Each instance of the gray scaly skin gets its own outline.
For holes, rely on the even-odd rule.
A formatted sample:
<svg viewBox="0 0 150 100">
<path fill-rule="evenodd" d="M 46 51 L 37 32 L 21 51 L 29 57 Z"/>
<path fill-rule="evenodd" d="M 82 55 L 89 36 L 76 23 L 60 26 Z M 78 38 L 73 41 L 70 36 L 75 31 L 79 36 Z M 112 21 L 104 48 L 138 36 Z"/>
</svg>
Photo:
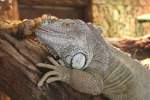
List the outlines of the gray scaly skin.
<svg viewBox="0 0 150 100">
<path fill-rule="evenodd" d="M 81 92 L 89 94 L 96 95 L 103 94 L 110 98 L 110 100 L 150 100 L 149 92 L 150 94 L 150 72 L 142 67 L 140 64 L 121 52 L 107 44 L 104 40 L 99 34 L 102 31 L 95 26 L 91 24 L 87 24 L 80 20 L 63 19 L 59 19 L 55 20 L 46 20 L 37 28 L 36 28 L 35 32 L 37 36 L 40 41 L 51 49 L 60 57 L 62 61 L 57 62 L 52 58 L 49 57 L 49 59 L 54 65 L 39 63 L 38 66 L 43 67 L 53 69 L 45 74 L 38 83 L 38 86 L 43 86 L 44 82 L 49 83 L 56 81 L 60 81 L 64 82 L 68 84 L 75 89 Z"/>
</svg>

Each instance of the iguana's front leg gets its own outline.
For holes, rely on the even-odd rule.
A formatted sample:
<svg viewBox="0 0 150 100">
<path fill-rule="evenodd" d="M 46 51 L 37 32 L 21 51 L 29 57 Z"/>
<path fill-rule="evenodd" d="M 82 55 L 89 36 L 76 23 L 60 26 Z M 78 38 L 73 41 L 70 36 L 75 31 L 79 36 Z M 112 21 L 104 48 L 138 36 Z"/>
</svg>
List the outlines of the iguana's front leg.
<svg viewBox="0 0 150 100">
<path fill-rule="evenodd" d="M 70 78 L 70 72 L 68 68 L 64 67 L 64 64 L 60 61 L 58 62 L 51 57 L 48 57 L 48 59 L 53 65 L 50 64 L 40 63 L 37 64 L 38 67 L 47 68 L 51 70 L 49 71 L 43 75 L 39 82 L 38 81 L 38 86 L 41 86 L 45 83 L 43 82 L 50 83 L 56 81 L 62 81 L 68 83 L 68 82 Z"/>
<path fill-rule="evenodd" d="M 87 72 L 85 71 L 73 69 L 70 69 L 61 64 L 57 62 L 52 58 L 49 58 L 50 61 L 53 65 L 41 63 L 37 64 L 40 67 L 51 69 L 52 70 L 44 74 L 40 81 L 38 82 L 38 86 L 41 86 L 45 83 L 43 82 L 50 83 L 56 81 L 60 81 L 64 82 L 68 84 L 73 88 L 80 92 L 89 94 L 96 95 L 100 94 L 102 91 L 103 86 L 103 82 L 101 81 L 97 81 L 101 79 L 96 79 L 95 75 L 93 75 L 87 71 Z"/>
</svg>

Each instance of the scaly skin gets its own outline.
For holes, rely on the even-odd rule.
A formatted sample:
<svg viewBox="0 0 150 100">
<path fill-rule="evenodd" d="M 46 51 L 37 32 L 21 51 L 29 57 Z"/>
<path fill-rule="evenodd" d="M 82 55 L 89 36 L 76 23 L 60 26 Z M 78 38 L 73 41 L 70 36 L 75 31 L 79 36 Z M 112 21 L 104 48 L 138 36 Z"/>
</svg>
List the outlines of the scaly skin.
<svg viewBox="0 0 150 100">
<path fill-rule="evenodd" d="M 50 49 L 54 50 L 56 54 L 60 57 L 63 63 L 57 62 L 53 58 L 49 58 L 50 62 L 52 62 L 52 65 L 40 63 L 38 66 L 48 68 L 53 70 L 46 73 L 41 79 L 38 84 L 38 86 L 43 86 L 44 82 L 49 83 L 56 81 L 60 81 L 64 82 L 68 84 L 75 89 L 81 92 L 94 95 L 104 94 L 112 100 L 149 100 L 150 98 L 146 93 L 147 89 L 150 93 L 150 88 L 149 84 L 150 79 L 144 77 L 148 75 L 150 76 L 150 72 L 146 71 L 140 64 L 134 61 L 126 55 L 110 46 L 104 41 L 102 37 L 98 35 L 101 31 L 96 27 L 91 24 L 87 24 L 82 21 L 78 20 L 62 19 L 57 20 L 47 20 L 38 27 L 35 32 L 40 41 L 44 44 Z M 67 58 L 69 56 L 72 58 Z"/>
</svg>

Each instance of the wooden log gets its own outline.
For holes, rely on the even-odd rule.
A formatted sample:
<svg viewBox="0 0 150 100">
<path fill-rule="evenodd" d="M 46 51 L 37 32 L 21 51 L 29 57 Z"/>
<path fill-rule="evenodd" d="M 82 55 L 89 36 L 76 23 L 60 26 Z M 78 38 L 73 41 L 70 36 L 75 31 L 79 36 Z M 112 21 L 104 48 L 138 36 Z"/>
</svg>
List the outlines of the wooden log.
<svg viewBox="0 0 150 100">
<path fill-rule="evenodd" d="M 63 6 L 78 7 L 82 7 L 88 5 L 89 0 L 19 0 L 20 5 L 21 4 L 30 5 L 41 5 L 56 6 Z"/>
<path fill-rule="evenodd" d="M 14 20 L 19 18 L 18 9 L 18 7 L 17 0 L 0 0 L 0 19 L 5 19 Z"/>
<path fill-rule="evenodd" d="M 0 93 L 0 100 L 11 100 L 11 98 L 5 94 L 1 92 Z"/>
<path fill-rule="evenodd" d="M 38 0 L 20 0 L 19 3 L 19 8 L 20 18 L 23 19 L 31 19 L 42 15 L 43 14 L 48 14 L 59 17 L 60 18 L 66 18 L 77 19 L 81 19 L 85 21 L 91 21 L 91 0 L 46 0 L 42 1 Z"/>
<path fill-rule="evenodd" d="M 68 85 L 64 83 L 60 82 L 56 82 L 49 84 L 50 85 L 46 84 L 45 85 L 41 87 L 37 87 L 37 83 L 43 73 L 36 67 L 36 63 L 43 62 L 47 61 L 46 57 L 48 56 L 48 53 L 46 48 L 38 44 L 37 41 L 32 41 L 34 40 L 33 38 L 29 38 L 21 40 L 16 39 L 15 37 L 10 35 L 11 32 L 1 31 L 0 32 L 0 82 L 0 90 L 5 93 L 9 95 L 12 99 L 13 100 L 107 100 L 104 95 L 95 96 L 84 94 L 77 91 L 73 89 Z M 16 31 L 11 30 L 15 33 Z"/>
<path fill-rule="evenodd" d="M 145 37 L 137 39 L 130 39 L 132 38 L 128 39 L 130 38 L 118 39 L 119 38 L 113 39 L 108 39 L 109 42 L 114 46 L 121 49 L 121 50 L 130 54 L 131 54 L 132 57 L 137 59 L 142 60 L 140 59 L 150 58 L 150 36 L 145 36 Z"/>
<path fill-rule="evenodd" d="M 35 18 L 44 14 L 47 14 L 59 17 L 60 18 L 68 18 L 79 19 L 83 19 L 83 21 L 85 16 L 84 9 L 82 8 L 66 7 L 62 7 L 61 6 L 59 7 L 58 7 L 54 6 L 56 7 L 48 6 L 37 6 L 31 5 L 33 6 L 25 5 L 20 5 L 19 7 L 20 19 L 25 19 L 23 18 L 30 19 Z"/>
</svg>

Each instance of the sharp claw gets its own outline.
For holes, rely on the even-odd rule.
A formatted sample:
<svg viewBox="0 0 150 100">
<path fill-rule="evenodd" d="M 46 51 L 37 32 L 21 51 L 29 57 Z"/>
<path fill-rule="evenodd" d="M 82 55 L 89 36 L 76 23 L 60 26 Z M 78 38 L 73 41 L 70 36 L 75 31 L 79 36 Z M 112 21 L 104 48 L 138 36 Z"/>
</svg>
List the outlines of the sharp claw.
<svg viewBox="0 0 150 100">
<path fill-rule="evenodd" d="M 48 57 L 48 59 L 52 64 L 56 66 L 60 66 L 60 65 L 54 58 L 50 57 Z"/>
</svg>

